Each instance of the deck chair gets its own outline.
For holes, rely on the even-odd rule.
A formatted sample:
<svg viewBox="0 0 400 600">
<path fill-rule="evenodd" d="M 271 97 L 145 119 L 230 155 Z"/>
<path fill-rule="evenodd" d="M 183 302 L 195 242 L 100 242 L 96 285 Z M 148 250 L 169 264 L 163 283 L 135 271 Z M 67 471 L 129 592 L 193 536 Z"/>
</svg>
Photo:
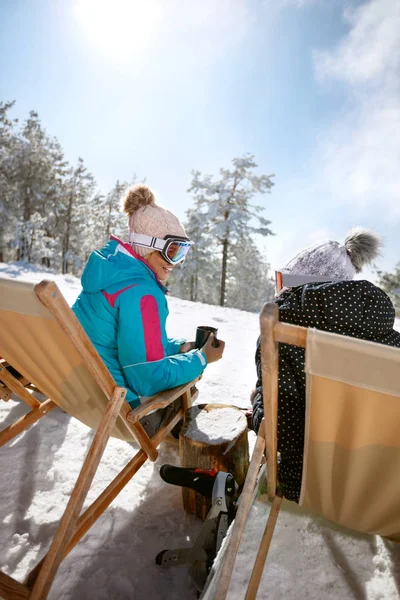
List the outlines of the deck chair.
<svg viewBox="0 0 400 600">
<path fill-rule="evenodd" d="M 265 304 L 260 315 L 262 380 L 263 384 L 264 414 L 234 523 L 214 588 L 215 592 L 207 597 L 216 600 L 225 600 L 242 534 L 254 496 L 254 491 L 261 464 L 266 460 L 268 498 L 272 503 L 268 519 L 254 564 L 245 599 L 252 600 L 256 597 L 283 496 L 277 477 L 278 352 L 278 342 L 292 344 L 306 349 L 306 418 L 302 481 L 299 505 L 340 525 L 360 532 L 380 535 L 400 543 L 400 437 L 399 433 L 400 413 L 400 349 L 318 330 L 305 328 L 279 322 L 277 304 Z"/>
<path fill-rule="evenodd" d="M 95 435 L 48 553 L 30 573 L 23 584 L 0 571 L 0 597 L 7 600 L 27 598 L 34 600 L 46 598 L 61 562 L 96 521 L 147 459 L 155 461 L 158 455 L 157 447 L 170 431 L 179 421 L 191 403 L 191 389 L 197 379 L 185 385 L 160 393 L 133 410 L 125 399 L 126 389 L 118 387 L 69 306 L 54 282 L 45 280 L 36 285 L 29 283 L 0 278 L 0 355 L 4 359 L 0 366 L 0 376 L 5 385 L 23 399 L 33 410 L 0 433 L 0 442 L 5 443 L 57 406 L 95 430 Z M 121 439 L 139 443 L 140 449 L 97 499 L 80 515 L 86 497 L 110 435 Z M 179 397 L 182 397 L 182 408 L 150 440 L 139 420 L 149 412 L 167 406 Z M 34 399 L 24 385 L 3 366 L 4 360 L 48 398 L 43 403 Z"/>
</svg>

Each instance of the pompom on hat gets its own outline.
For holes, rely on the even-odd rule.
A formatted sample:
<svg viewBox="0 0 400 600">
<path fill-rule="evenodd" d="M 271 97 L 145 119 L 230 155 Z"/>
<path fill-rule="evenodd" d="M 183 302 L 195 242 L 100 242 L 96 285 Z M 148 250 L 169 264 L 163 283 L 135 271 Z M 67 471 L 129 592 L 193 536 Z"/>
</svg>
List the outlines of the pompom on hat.
<svg viewBox="0 0 400 600">
<path fill-rule="evenodd" d="M 378 255 L 382 242 L 378 235 L 372 231 L 361 227 L 355 227 L 347 234 L 343 245 L 336 241 L 330 241 L 310 247 L 302 251 L 289 261 L 282 271 L 294 275 L 305 275 L 313 277 L 321 277 L 325 280 L 351 280 L 366 265 L 371 263 Z"/>
<path fill-rule="evenodd" d="M 128 188 L 122 202 L 123 211 L 129 215 L 129 231 L 163 239 L 167 235 L 179 236 L 188 238 L 181 222 L 173 213 L 156 204 L 154 195 L 151 189 L 147 186 L 143 184 L 137 184 Z M 132 246 L 136 253 L 143 257 L 151 252 L 151 249 L 135 245 Z"/>
</svg>

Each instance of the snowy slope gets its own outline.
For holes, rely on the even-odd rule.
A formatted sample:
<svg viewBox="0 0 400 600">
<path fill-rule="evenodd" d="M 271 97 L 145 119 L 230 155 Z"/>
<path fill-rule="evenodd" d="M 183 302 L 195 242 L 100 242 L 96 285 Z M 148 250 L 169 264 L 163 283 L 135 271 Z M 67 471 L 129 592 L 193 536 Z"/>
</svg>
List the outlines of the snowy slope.
<svg viewBox="0 0 400 600">
<path fill-rule="evenodd" d="M 111 599 L 196 599 L 196 592 L 184 569 L 162 570 L 154 564 L 155 555 L 162 549 L 189 545 L 199 528 L 198 519 L 183 513 L 180 490 L 162 483 L 158 473 L 160 466 L 166 462 L 178 464 L 177 448 L 172 444 L 163 444 L 158 462 L 145 464 L 96 524 L 62 564 L 49 596 L 50 600 Z M 0 517 L 3 523 L 0 544 L 0 560 L 3 570 L 21 580 L 44 553 L 79 471 L 79 466 L 93 435 L 85 426 L 60 411 L 56 410 L 0 451 L 0 480 L 1 484 Z M 374 537 L 351 534 L 305 514 L 292 503 L 285 503 L 275 534 L 268 563 L 258 598 L 273 600 L 283 597 L 294 600 L 354 598 L 393 600 L 400 597 L 400 548 Z M 199 386 L 201 402 L 222 402 L 246 406 L 254 378 L 254 352 L 258 329 L 258 316 L 236 310 L 192 303 L 170 297 L 169 334 L 193 339 L 197 324 L 209 324 L 219 328 L 219 336 L 227 342 L 224 359 L 209 366 Z M 228 598 L 232 600 L 242 597 L 258 539 L 262 533 L 268 510 L 268 504 L 258 503 L 253 509 L 245 534 Z M 101 491 L 134 454 L 135 448 L 125 442 L 111 439 L 89 496 L 89 502 Z M 54 278 L 70 303 L 80 290 L 79 280 L 69 276 L 56 276 L 32 269 L 0 264 L 0 275 L 38 281 L 45 278 Z M 2 428 L 26 411 L 20 403 L 11 401 L 0 405 Z"/>
</svg>

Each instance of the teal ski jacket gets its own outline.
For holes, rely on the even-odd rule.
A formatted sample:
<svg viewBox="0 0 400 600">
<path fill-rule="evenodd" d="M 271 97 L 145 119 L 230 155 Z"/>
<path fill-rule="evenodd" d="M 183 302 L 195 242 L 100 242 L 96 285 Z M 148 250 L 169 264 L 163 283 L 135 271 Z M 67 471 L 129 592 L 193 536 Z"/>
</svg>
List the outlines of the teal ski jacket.
<svg viewBox="0 0 400 600">
<path fill-rule="evenodd" d="M 140 397 L 149 397 L 161 391 L 186 383 L 199 376 L 208 364 L 203 352 L 196 350 L 185 353 L 178 352 L 185 340 L 168 338 L 166 332 L 166 320 L 169 312 L 165 295 L 167 291 L 149 265 L 126 244 L 112 236 L 104 248 L 91 254 L 82 276 L 82 290 L 72 308 L 77 317 L 118 385 L 127 388 L 127 399 L 132 408 L 140 405 Z"/>
</svg>

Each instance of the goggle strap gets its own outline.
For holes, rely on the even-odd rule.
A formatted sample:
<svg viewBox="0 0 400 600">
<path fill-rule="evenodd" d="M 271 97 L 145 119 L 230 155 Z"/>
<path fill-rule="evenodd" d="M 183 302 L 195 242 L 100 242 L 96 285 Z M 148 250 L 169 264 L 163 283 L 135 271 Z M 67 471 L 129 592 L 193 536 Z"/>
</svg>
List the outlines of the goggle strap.
<svg viewBox="0 0 400 600">
<path fill-rule="evenodd" d="M 336 278 L 325 276 L 286 273 L 283 269 L 282 271 L 276 271 L 275 276 L 277 289 L 278 291 L 284 287 L 296 287 L 310 283 L 337 282 L 344 281 L 346 278 Z"/>
<path fill-rule="evenodd" d="M 144 247 L 153 248 L 156 250 L 161 251 L 164 249 L 166 242 L 167 241 L 160 238 L 153 237 L 145 234 L 141 234 L 133 232 L 130 232 L 129 237 L 129 243 Z"/>
</svg>

